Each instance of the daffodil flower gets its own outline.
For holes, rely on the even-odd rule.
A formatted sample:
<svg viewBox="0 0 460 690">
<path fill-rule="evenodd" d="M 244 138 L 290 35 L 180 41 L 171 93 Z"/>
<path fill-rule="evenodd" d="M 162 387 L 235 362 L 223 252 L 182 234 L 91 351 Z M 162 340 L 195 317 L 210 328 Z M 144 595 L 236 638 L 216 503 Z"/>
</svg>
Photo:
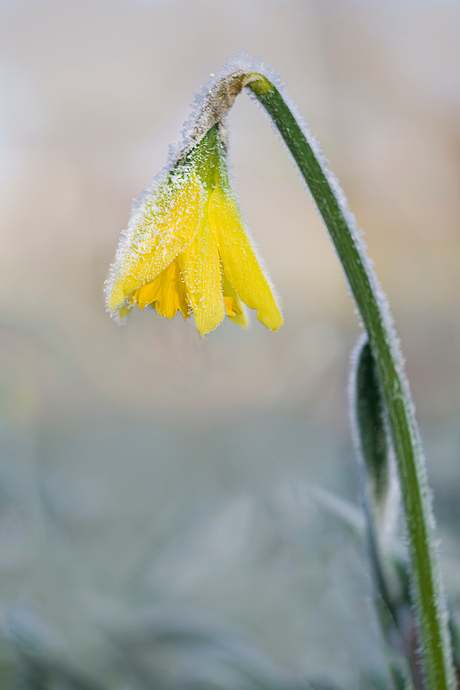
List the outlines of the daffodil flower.
<svg viewBox="0 0 460 690">
<path fill-rule="evenodd" d="M 193 314 L 198 331 L 203 336 L 214 329 L 226 316 L 240 326 L 247 326 L 247 316 L 244 305 L 257 311 L 258 319 L 271 330 L 276 331 L 284 321 L 253 244 L 245 228 L 228 176 L 225 147 L 219 124 L 210 127 L 198 142 L 174 164 L 168 174 L 145 193 L 133 215 L 127 231 L 123 234 L 106 288 L 108 310 L 121 322 L 133 308 L 154 307 L 159 315 L 172 319 L 179 310 L 185 319 Z"/>
</svg>

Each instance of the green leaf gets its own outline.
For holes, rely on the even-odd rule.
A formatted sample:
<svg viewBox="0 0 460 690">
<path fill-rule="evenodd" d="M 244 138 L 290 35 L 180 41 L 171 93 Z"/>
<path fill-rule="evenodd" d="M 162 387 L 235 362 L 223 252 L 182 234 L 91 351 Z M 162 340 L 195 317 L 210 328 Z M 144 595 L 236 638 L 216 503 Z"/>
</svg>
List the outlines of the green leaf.
<svg viewBox="0 0 460 690">
<path fill-rule="evenodd" d="M 366 468 L 366 481 L 368 497 L 372 511 L 379 522 L 383 521 L 385 516 L 385 508 L 390 484 L 389 477 L 389 448 L 385 424 L 383 404 L 376 367 L 369 343 L 366 339 L 358 353 L 355 377 L 355 411 L 360 450 Z"/>
</svg>

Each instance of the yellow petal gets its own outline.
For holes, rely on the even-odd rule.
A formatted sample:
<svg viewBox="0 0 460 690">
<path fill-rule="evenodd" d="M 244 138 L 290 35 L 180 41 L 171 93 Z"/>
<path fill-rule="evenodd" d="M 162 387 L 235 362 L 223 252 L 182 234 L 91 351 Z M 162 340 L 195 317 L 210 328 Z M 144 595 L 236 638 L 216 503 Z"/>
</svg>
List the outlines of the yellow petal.
<svg viewBox="0 0 460 690">
<path fill-rule="evenodd" d="M 163 273 L 169 269 L 167 268 L 153 281 L 143 286 L 134 292 L 134 297 L 138 304 L 140 310 L 144 309 L 147 305 L 152 304 L 157 298 L 158 293 L 160 289 Z"/>
<path fill-rule="evenodd" d="M 180 269 L 177 259 L 155 279 L 160 281 L 160 286 L 156 297 L 155 306 L 158 314 L 169 319 L 173 318 L 179 309 L 185 319 L 189 317 L 189 306 L 187 301 L 185 284 L 180 274 Z"/>
<path fill-rule="evenodd" d="M 234 289 L 230 284 L 224 272 L 222 272 L 222 285 L 226 310 L 226 316 L 230 318 L 233 322 L 242 327 L 246 328 L 248 324 L 246 310 L 238 295 Z"/>
<path fill-rule="evenodd" d="M 197 328 L 201 336 L 211 331 L 221 322 L 225 315 L 225 311 L 221 283 L 221 269 L 219 255 L 215 237 L 205 225 L 199 231 L 190 245 L 178 259 L 183 271 L 188 296 L 190 300 Z"/>
<path fill-rule="evenodd" d="M 108 303 L 111 310 L 116 309 L 125 300 L 128 295 L 144 285 L 151 282 L 190 244 L 202 223 L 204 191 L 195 173 L 189 171 L 185 173 L 180 171 L 172 173 L 168 182 L 163 185 L 157 195 L 146 202 L 139 216 L 139 223 L 134 232 L 129 245 L 123 250 L 121 258 L 115 264 L 113 273 L 114 277 L 108 291 Z"/>
<path fill-rule="evenodd" d="M 283 319 L 270 287 L 243 225 L 240 214 L 235 201 L 229 193 L 223 193 L 218 186 L 212 193 L 208 208 L 208 223 L 216 237 L 226 277 L 244 303 L 250 308 L 258 311 L 258 319 L 266 326 L 273 331 L 277 330 L 283 323 Z"/>
<path fill-rule="evenodd" d="M 149 305 L 155 307 L 159 315 L 172 320 L 179 309 L 185 319 L 189 317 L 189 306 L 187 300 L 185 282 L 181 279 L 179 264 L 175 259 L 155 280 L 143 286 L 130 295 L 130 301 L 138 304 L 140 310 Z"/>
</svg>

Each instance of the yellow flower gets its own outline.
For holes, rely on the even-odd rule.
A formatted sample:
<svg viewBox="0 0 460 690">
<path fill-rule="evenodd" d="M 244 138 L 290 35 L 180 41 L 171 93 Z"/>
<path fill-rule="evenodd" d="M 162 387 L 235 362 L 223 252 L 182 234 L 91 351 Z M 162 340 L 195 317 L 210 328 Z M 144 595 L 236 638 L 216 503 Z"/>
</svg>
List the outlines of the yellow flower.
<svg viewBox="0 0 460 690">
<path fill-rule="evenodd" d="M 269 283 L 245 228 L 228 177 L 224 145 L 217 124 L 212 126 L 196 145 L 176 163 L 166 178 L 145 193 L 132 217 L 127 231 L 122 235 L 116 259 L 106 286 L 108 310 L 121 322 L 135 305 L 141 310 L 148 306 L 154 307 L 159 315 L 172 319 L 179 310 L 185 318 L 193 314 L 197 328 L 202 336 L 215 328 L 225 316 L 244 327 L 247 323 L 244 305 L 257 311 L 258 319 L 274 332 L 282 325 L 283 320 Z"/>
</svg>

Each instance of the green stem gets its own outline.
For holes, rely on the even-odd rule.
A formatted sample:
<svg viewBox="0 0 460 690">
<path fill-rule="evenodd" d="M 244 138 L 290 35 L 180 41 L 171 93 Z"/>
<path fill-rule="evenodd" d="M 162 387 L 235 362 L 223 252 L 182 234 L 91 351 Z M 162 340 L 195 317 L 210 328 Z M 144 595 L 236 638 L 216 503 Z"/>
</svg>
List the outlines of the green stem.
<svg viewBox="0 0 460 690">
<path fill-rule="evenodd" d="M 448 620 L 442 592 L 434 536 L 434 521 L 430 504 L 423 457 L 421 451 L 408 385 L 405 379 L 391 320 L 386 309 L 386 302 L 379 289 L 353 224 L 341 203 L 320 161 L 290 109 L 277 89 L 263 75 L 253 74 L 247 86 L 267 111 L 280 133 L 307 184 L 330 234 L 363 321 L 377 366 L 389 420 L 396 457 L 404 507 L 413 580 L 414 600 L 419 626 L 419 633 L 427 689 L 432 690 L 453 690 L 456 686 L 447 624 Z"/>
</svg>

